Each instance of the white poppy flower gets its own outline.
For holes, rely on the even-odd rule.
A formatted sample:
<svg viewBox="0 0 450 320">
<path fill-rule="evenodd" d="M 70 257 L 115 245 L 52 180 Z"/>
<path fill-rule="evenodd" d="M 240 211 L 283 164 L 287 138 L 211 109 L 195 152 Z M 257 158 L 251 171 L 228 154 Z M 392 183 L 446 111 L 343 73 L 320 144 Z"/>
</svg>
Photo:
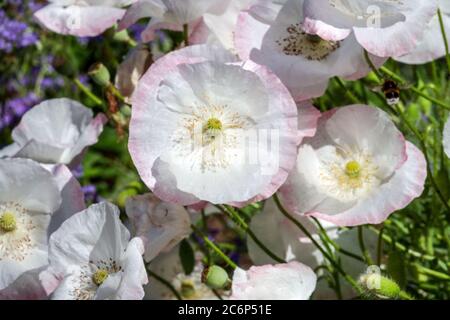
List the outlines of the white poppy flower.
<svg viewBox="0 0 450 320">
<path fill-rule="evenodd" d="M 122 18 L 125 13 L 124 7 L 136 1 L 137 0 L 49 0 L 50 4 L 35 12 L 34 15 L 40 23 L 50 30 L 57 33 L 67 35 L 71 35 L 83 37 L 91 37 L 96 36 L 102 33 L 107 29 L 113 26 L 116 22 Z"/>
<path fill-rule="evenodd" d="M 46 299 L 51 292 L 58 286 L 59 280 L 46 271 L 48 263 L 47 252 L 47 240 L 42 241 L 42 248 L 40 251 L 42 266 L 30 270 L 23 273 L 13 282 L 7 287 L 0 291 L 0 299 L 14 299 L 27 300 Z M 60 225 L 65 220 L 69 217 L 85 208 L 84 197 L 80 184 L 73 176 L 70 170 L 65 165 L 55 165 L 49 166 L 42 166 L 53 175 L 54 182 L 57 187 L 62 198 L 61 206 L 51 215 L 48 225 L 43 224 L 41 232 L 45 232 L 48 238 Z M 29 161 L 33 165 L 37 165 L 36 163 Z M 16 161 L 24 161 L 19 159 Z"/>
<path fill-rule="evenodd" d="M 269 67 L 282 81 L 290 91 L 296 101 L 301 101 L 321 96 L 327 88 L 329 79 L 335 76 L 343 77 L 354 80 L 363 77 L 369 73 L 370 69 L 365 60 L 363 49 L 356 41 L 355 37 L 351 36 L 344 40 L 331 41 L 323 39 L 318 35 L 305 32 L 305 18 L 303 10 L 303 0 L 289 0 L 282 4 L 267 2 L 258 2 L 248 10 L 240 13 L 235 33 L 235 45 L 241 59 L 250 59 L 259 64 Z M 385 60 L 372 56 L 372 60 L 377 66 L 383 64 Z"/>
<path fill-rule="evenodd" d="M 10 286 L 25 272 L 42 267 L 48 264 L 47 253 L 47 233 L 50 222 L 51 216 L 61 205 L 61 199 L 60 192 L 52 174 L 33 161 L 24 159 L 6 159 L 0 161 L 0 291 Z"/>
<path fill-rule="evenodd" d="M 313 32 L 328 40 L 342 39 L 351 34 L 357 39 L 358 43 L 371 53 L 380 57 L 393 57 L 407 54 L 413 50 L 422 38 L 426 27 L 437 11 L 437 0 L 413 0 L 403 1 L 381 0 L 355 0 L 351 1 L 333 0 L 304 0 L 304 12 L 308 20 L 308 32 Z"/>
<path fill-rule="evenodd" d="M 185 24 L 189 24 L 189 31 L 192 32 L 199 22 L 199 20 L 206 11 L 222 0 L 139 0 L 128 9 L 125 15 L 119 24 L 119 30 L 127 28 L 140 19 L 146 17 L 151 17 L 151 21 L 141 35 L 143 43 L 151 41 L 155 38 L 155 31 L 159 29 L 164 29 L 178 31 L 182 31 Z"/>
<path fill-rule="evenodd" d="M 20 123 L 16 126 L 12 132 L 12 136 L 14 143 L 0 150 L 0 157 L 10 157 L 29 158 L 41 163 L 54 164 L 60 163 L 75 166 L 80 162 L 82 154 L 86 147 L 96 143 L 105 123 L 107 119 L 103 114 L 99 114 L 94 119 L 92 111 L 76 101 L 64 98 L 48 100 L 43 102 L 29 110 L 22 118 Z"/>
<path fill-rule="evenodd" d="M 128 198 L 126 205 L 126 212 L 131 222 L 133 235 L 142 239 L 145 247 L 145 252 L 144 256 L 145 260 L 149 262 L 162 252 L 168 252 L 182 240 L 191 234 L 190 219 L 188 212 L 181 206 L 161 201 L 152 194 L 146 194 Z"/>
<path fill-rule="evenodd" d="M 142 78 L 134 96 L 130 129 L 129 149 L 140 176 L 154 194 L 163 200 L 183 205 L 191 205 L 203 200 L 215 203 L 232 203 L 238 205 L 242 203 L 270 197 L 285 180 L 295 161 L 295 155 L 298 142 L 298 117 L 297 108 L 289 93 L 277 77 L 265 68 L 249 61 L 237 63 L 233 54 L 218 47 L 199 45 L 178 50 L 156 61 Z"/>
<path fill-rule="evenodd" d="M 257 266 L 253 266 L 247 271 L 237 268 L 234 272 L 232 283 L 232 294 L 230 299 L 237 300 L 308 300 L 315 289 L 317 278 L 313 270 L 307 266 L 295 261 L 284 264 Z"/>
<path fill-rule="evenodd" d="M 361 105 L 355 105 L 334 109 L 322 115 L 319 121 L 316 137 L 305 139 L 299 150 L 296 169 L 292 171 L 287 183 L 282 187 L 282 194 L 285 205 L 294 212 L 301 214 L 306 213 L 341 226 L 350 226 L 381 223 L 392 213 L 403 208 L 422 193 L 426 176 L 426 164 L 423 154 L 412 144 L 406 141 L 385 112 L 379 109 Z"/>
<path fill-rule="evenodd" d="M 394 60 L 407 64 L 423 64 L 444 57 L 446 53 L 445 44 L 442 36 L 439 35 L 442 33 L 438 15 L 436 14 L 426 28 L 423 38 L 412 52 L 406 55 L 394 58 Z M 450 38 L 450 2 L 447 0 L 440 0 L 439 5 L 442 14 L 443 22 L 447 38 Z"/>
<path fill-rule="evenodd" d="M 143 284 L 147 283 L 147 277 L 142 257 L 143 249 L 142 241 L 138 238 L 131 239 L 128 231 L 119 218 L 120 213 L 117 207 L 107 202 L 90 206 L 87 210 L 74 215 L 63 223 L 58 230 L 51 235 L 49 243 L 49 257 L 50 265 L 49 270 L 63 280 L 53 293 L 52 298 L 57 300 L 120 299 L 127 300 L 142 299 L 144 295 Z"/>
<path fill-rule="evenodd" d="M 288 261 L 298 261 L 309 266 L 314 269 L 321 265 L 328 264 L 327 260 L 320 251 L 304 233 L 293 223 L 280 212 L 273 199 L 269 199 L 265 203 L 263 211 L 252 218 L 250 227 L 260 241 L 266 245 L 272 252 Z M 328 237 L 338 244 L 341 248 L 360 256 L 362 255 L 358 240 L 358 232 L 356 228 L 344 231 L 339 230 L 334 224 L 324 221 L 319 221 L 326 231 Z M 248 253 L 252 261 L 256 266 L 277 263 L 263 251 L 252 239 L 248 237 L 247 242 Z M 351 276 L 356 278 L 366 270 L 366 264 L 340 253 L 335 253 L 339 257 L 342 268 Z M 337 299 L 335 291 L 330 288 L 326 279 L 320 279 L 313 295 L 313 299 Z M 323 245 L 318 228 L 309 217 L 293 215 L 310 233 L 319 244 Z M 364 232 L 364 239 L 367 249 L 374 258 L 377 253 L 377 244 L 378 238 L 375 233 Z M 344 298 L 351 298 L 357 295 L 353 288 L 341 277 L 341 293 Z"/>
</svg>

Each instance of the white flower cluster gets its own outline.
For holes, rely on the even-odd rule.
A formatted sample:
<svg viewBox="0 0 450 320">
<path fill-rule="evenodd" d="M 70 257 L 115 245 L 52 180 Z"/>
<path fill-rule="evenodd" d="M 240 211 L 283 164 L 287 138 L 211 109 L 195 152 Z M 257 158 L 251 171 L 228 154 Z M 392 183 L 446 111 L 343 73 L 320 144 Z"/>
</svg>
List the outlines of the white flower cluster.
<svg viewBox="0 0 450 320">
<path fill-rule="evenodd" d="M 129 198 L 126 205 L 130 231 L 121 223 L 119 209 L 110 203 L 95 204 L 86 209 L 80 186 L 68 171 L 80 162 L 87 147 L 96 143 L 106 121 L 103 114 L 93 117 L 92 111 L 75 101 L 64 99 L 49 100 L 31 109 L 12 133 L 14 143 L 0 152 L 0 298 L 104 299 L 143 299 L 147 276 L 144 260 L 151 263 L 150 270 L 161 270 L 182 289 L 204 292 L 203 284 L 180 277 L 179 262 L 174 262 L 180 241 L 190 236 L 192 208 L 207 208 L 209 204 L 239 207 L 267 199 L 264 211 L 253 219 L 251 227 L 263 242 L 288 263 L 278 263 L 267 256 L 253 240 L 248 241 L 249 254 L 255 265 L 246 271 L 236 268 L 232 283 L 230 299 L 309 299 L 316 287 L 317 277 L 312 269 L 320 265 L 324 257 L 293 224 L 280 214 L 270 197 L 279 192 L 281 203 L 316 236 L 318 232 L 310 218 L 319 218 L 331 238 L 344 245 L 356 243 L 354 231 L 339 232 L 338 228 L 380 223 L 421 195 L 427 173 L 427 164 L 421 151 L 404 138 L 387 113 L 373 106 L 360 105 L 340 106 L 321 114 L 309 100 L 323 95 L 331 78 L 360 79 L 390 58 L 407 63 L 424 63 L 445 55 L 444 44 L 434 34 L 439 31 L 438 0 L 381 1 L 361 0 L 352 7 L 341 1 L 317 0 L 149 0 L 53 1 L 34 15 L 42 24 L 55 32 L 80 36 L 96 36 L 119 21 L 118 29 L 125 29 L 141 18 L 152 17 L 142 36 L 142 42 L 152 41 L 158 29 L 184 31 L 186 46 L 160 57 L 147 70 L 145 53 L 133 52 L 119 71 L 118 82 L 125 87 L 132 106 L 128 148 L 140 177 L 152 193 Z M 447 1 L 439 2 L 444 22 L 450 34 L 450 9 Z M 450 154 L 450 130 L 447 124 L 445 131 L 445 151 Z M 151 284 L 146 287 L 147 295 L 163 297 L 168 295 L 156 293 Z M 353 265 L 355 275 L 362 272 L 362 266 Z"/>
</svg>

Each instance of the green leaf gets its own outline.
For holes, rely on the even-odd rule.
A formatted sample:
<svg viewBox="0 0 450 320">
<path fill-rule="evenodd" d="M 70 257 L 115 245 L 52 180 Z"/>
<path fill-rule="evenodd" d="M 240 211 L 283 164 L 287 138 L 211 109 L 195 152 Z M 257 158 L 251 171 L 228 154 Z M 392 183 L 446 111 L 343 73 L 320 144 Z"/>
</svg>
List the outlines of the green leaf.
<svg viewBox="0 0 450 320">
<path fill-rule="evenodd" d="M 179 252 L 180 257 L 184 272 L 187 275 L 191 274 L 194 269 L 195 263 L 195 256 L 194 251 L 191 246 L 188 240 L 184 239 L 181 243 L 180 245 Z"/>
<path fill-rule="evenodd" d="M 407 282 L 406 275 L 407 273 L 405 263 L 405 258 L 401 253 L 397 251 L 394 251 L 389 254 L 389 256 L 387 265 L 387 269 L 388 273 L 397 283 L 401 288 L 404 288 Z"/>
</svg>

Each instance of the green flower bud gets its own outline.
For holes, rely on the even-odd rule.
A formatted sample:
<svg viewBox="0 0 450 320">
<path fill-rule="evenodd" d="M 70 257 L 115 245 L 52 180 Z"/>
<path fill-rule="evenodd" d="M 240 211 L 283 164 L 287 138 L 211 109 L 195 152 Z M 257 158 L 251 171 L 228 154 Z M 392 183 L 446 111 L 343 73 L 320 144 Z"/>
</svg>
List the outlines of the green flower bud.
<svg viewBox="0 0 450 320">
<path fill-rule="evenodd" d="M 95 83 L 104 88 L 110 86 L 111 82 L 111 77 L 109 72 L 107 68 L 101 63 L 97 63 L 93 65 L 92 65 L 89 70 L 88 72 L 89 76 L 93 79 Z"/>
<path fill-rule="evenodd" d="M 365 274 L 360 278 L 360 282 L 363 287 L 369 292 L 374 294 L 381 298 L 396 299 L 400 297 L 401 290 L 398 284 L 392 280 L 386 277 L 376 273 L 371 273 L 369 274 Z"/>
<path fill-rule="evenodd" d="M 227 289 L 229 286 L 231 282 L 228 276 L 228 273 L 222 268 L 216 265 L 214 265 L 205 268 L 202 274 L 202 282 L 206 284 L 209 287 L 213 289 Z"/>
</svg>

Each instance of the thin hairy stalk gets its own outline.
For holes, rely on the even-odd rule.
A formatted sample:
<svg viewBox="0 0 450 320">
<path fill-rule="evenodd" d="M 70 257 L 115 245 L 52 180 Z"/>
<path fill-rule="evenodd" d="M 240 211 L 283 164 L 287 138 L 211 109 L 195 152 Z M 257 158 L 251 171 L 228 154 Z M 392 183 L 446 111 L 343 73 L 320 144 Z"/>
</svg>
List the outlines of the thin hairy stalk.
<svg viewBox="0 0 450 320">
<path fill-rule="evenodd" d="M 374 264 L 370 254 L 365 245 L 363 232 L 363 228 L 362 226 L 358 226 L 358 239 L 359 245 L 365 259 L 366 264 L 370 266 Z"/>
<path fill-rule="evenodd" d="M 448 39 L 446 33 L 444 24 L 441 10 L 439 8 L 438 10 L 438 15 L 440 26 L 441 31 L 445 47 L 446 55 L 446 57 L 447 67 L 450 75 L 450 53 Z"/>
<path fill-rule="evenodd" d="M 74 79 L 73 81 L 78 88 L 97 105 L 103 105 L 103 104 L 102 100 L 93 93 L 84 85 L 77 79 Z"/>
<path fill-rule="evenodd" d="M 277 206 L 281 213 L 298 227 L 312 242 L 320 251 L 323 255 L 330 263 L 343 277 L 350 285 L 356 289 L 359 294 L 362 294 L 363 292 L 361 288 L 355 280 L 344 271 L 341 267 L 322 247 L 305 227 L 286 210 L 281 203 L 276 193 L 274 199 Z"/>
<path fill-rule="evenodd" d="M 356 104 L 360 103 L 360 102 L 356 96 L 346 87 L 344 82 L 339 77 L 335 77 L 334 79 L 338 84 L 345 92 L 347 96 L 352 102 Z"/>
<path fill-rule="evenodd" d="M 286 263 L 286 261 L 278 256 L 265 246 L 253 232 L 245 221 L 241 217 L 238 212 L 237 212 L 230 206 L 224 205 L 226 206 L 219 206 L 215 206 L 223 212 L 229 216 L 238 226 L 242 228 L 255 243 L 262 250 L 270 257 L 274 260 L 280 263 Z"/>
<path fill-rule="evenodd" d="M 158 281 L 167 287 L 175 296 L 178 300 L 183 300 L 182 296 L 180 294 L 170 282 L 163 278 L 158 275 L 152 271 L 147 268 L 147 274 L 151 277 L 155 278 Z"/>
<path fill-rule="evenodd" d="M 326 241 L 334 247 L 336 251 L 361 262 L 366 262 L 363 258 L 356 254 L 351 252 L 344 249 L 337 243 L 328 236 L 328 234 L 321 224 L 316 218 L 312 218 L 315 222 L 321 231 Z"/>
<path fill-rule="evenodd" d="M 205 243 L 208 246 L 219 256 L 224 260 L 224 262 L 228 264 L 232 269 L 236 269 L 238 267 L 237 266 L 221 249 L 205 235 L 203 231 L 202 231 L 194 225 L 192 223 L 191 228 Z"/>
</svg>

